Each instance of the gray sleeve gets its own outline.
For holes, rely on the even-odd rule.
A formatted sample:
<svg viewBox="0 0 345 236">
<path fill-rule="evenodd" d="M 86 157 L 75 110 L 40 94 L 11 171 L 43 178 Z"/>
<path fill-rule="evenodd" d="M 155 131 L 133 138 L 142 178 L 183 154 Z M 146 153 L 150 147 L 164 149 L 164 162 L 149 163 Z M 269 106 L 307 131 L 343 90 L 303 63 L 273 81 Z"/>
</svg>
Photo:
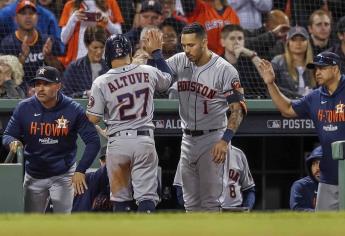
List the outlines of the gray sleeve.
<svg viewBox="0 0 345 236">
<path fill-rule="evenodd" d="M 96 116 L 103 117 L 105 106 L 105 99 L 102 91 L 99 85 L 100 84 L 98 84 L 94 82 L 92 85 L 90 99 L 89 97 L 89 102 L 87 106 L 87 113 L 91 114 Z"/>
<path fill-rule="evenodd" d="M 272 8 L 272 0 L 251 0 L 253 6 L 258 10 L 262 12 L 267 12 L 271 10 Z"/>
<path fill-rule="evenodd" d="M 223 69 L 224 70 L 218 70 L 221 71 L 222 75 L 218 75 L 223 77 L 223 84 L 222 88 L 224 93 L 226 92 L 234 89 L 238 87 L 236 86 L 240 86 L 240 80 L 238 71 L 230 64 L 224 66 L 228 67 Z"/>
<path fill-rule="evenodd" d="M 169 86 L 170 88 L 172 78 L 170 74 L 168 73 L 163 72 L 155 68 L 154 67 L 154 72 L 157 78 L 157 80 L 155 88 L 158 91 L 162 92 L 168 90 Z"/>
<path fill-rule="evenodd" d="M 181 69 L 182 63 L 183 65 L 183 60 L 182 55 L 180 52 L 179 54 L 175 54 L 175 55 L 167 59 L 166 61 L 171 70 L 173 75 L 176 76 L 178 73 L 180 67 Z"/>
<path fill-rule="evenodd" d="M 255 184 L 249 168 L 249 166 L 245 155 L 242 151 L 237 154 L 240 155 L 242 164 L 242 168 L 239 182 L 240 182 L 242 192 L 254 186 L 255 186 Z"/>
</svg>

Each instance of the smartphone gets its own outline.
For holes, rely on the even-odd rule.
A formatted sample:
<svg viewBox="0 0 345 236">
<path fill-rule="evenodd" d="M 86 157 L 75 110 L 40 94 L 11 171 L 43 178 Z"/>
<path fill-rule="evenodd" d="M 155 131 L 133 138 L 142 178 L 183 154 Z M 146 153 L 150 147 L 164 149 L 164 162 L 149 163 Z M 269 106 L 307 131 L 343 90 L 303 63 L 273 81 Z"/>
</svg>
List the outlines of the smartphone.
<svg viewBox="0 0 345 236">
<path fill-rule="evenodd" d="M 100 20 L 101 18 L 101 13 L 99 12 L 84 12 L 84 13 L 87 18 L 86 22 L 87 21 L 93 21 L 95 22 Z"/>
</svg>

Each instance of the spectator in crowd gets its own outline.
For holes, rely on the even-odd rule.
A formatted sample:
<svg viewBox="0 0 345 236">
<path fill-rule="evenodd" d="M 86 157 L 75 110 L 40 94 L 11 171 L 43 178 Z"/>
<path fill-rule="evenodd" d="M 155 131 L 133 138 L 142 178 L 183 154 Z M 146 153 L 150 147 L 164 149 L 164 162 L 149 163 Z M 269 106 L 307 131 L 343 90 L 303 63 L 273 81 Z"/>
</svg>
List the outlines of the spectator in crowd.
<svg viewBox="0 0 345 236">
<path fill-rule="evenodd" d="M 227 0 L 228 4 L 235 10 L 238 16 L 240 21 L 240 25 L 245 29 L 250 31 L 258 29 L 262 27 L 262 14 L 271 11 L 272 7 L 272 0 L 244 0 L 240 1 L 236 0 Z"/>
<path fill-rule="evenodd" d="M 316 147 L 306 159 L 305 162 L 308 176 L 305 177 L 294 182 L 291 188 L 290 195 L 290 209 L 298 211 L 314 211 L 315 209 L 317 192 L 318 188 L 318 184 L 320 179 L 320 169 L 319 164 L 321 159 L 323 155 L 321 146 Z"/>
<path fill-rule="evenodd" d="M 284 52 L 284 44 L 286 40 L 286 35 L 290 28 L 290 23 L 289 19 L 283 11 L 277 10 L 273 10 L 266 14 L 264 26 L 252 32 L 246 31 L 246 41 L 245 43 L 248 48 L 253 50 L 257 52 L 260 57 L 270 60 L 275 56 Z"/>
<path fill-rule="evenodd" d="M 162 10 L 163 18 L 164 20 L 168 18 L 173 18 L 180 22 L 187 23 L 187 19 L 180 13 L 176 11 L 176 0 L 160 0 L 163 9 Z"/>
<path fill-rule="evenodd" d="M 38 0 L 39 5 L 40 5 L 54 13 L 56 19 L 60 19 L 60 18 L 64 5 L 68 0 Z"/>
<path fill-rule="evenodd" d="M 58 45 L 58 52 L 61 56 L 64 52 L 64 46 L 60 38 L 61 30 L 58 25 L 57 21 L 53 13 L 41 6 L 36 4 L 36 0 L 29 0 L 34 4 L 37 11 L 38 20 L 37 23 L 37 27 L 38 31 L 42 34 L 49 35 Z M 17 9 L 19 4 L 23 5 L 27 0 L 19 0 L 8 5 L 0 10 L 0 41 L 6 36 L 13 33 L 17 28 L 19 23 L 14 20 L 17 14 Z"/>
<path fill-rule="evenodd" d="M 245 43 L 245 37 L 244 30 L 241 26 L 237 25 L 227 25 L 222 28 L 221 34 L 221 43 L 225 50 L 224 54 L 221 56 L 234 66 L 237 70 L 241 79 L 241 83 L 244 89 L 246 98 L 266 98 L 266 92 L 265 85 L 261 80 L 260 82 L 260 77 L 255 67 L 262 60 L 258 57 L 256 52 L 248 49 L 244 47 Z"/>
<path fill-rule="evenodd" d="M 6 6 L 15 1 L 16 0 L 0 0 L 0 9 Z"/>
<path fill-rule="evenodd" d="M 340 42 L 327 50 L 328 51 L 335 53 L 340 56 L 341 60 L 340 68 L 343 74 L 344 72 L 345 74 L 345 16 L 341 18 L 340 18 L 337 24 L 336 30 L 337 36 Z"/>
<path fill-rule="evenodd" d="M 158 1 L 146 0 L 142 2 L 139 14 L 138 20 L 138 24 L 128 32 L 125 35 L 130 41 L 132 45 L 133 51 L 134 53 L 140 46 L 139 44 L 141 32 L 144 27 L 153 26 L 154 26 L 158 27 L 161 22 L 162 12 L 162 7 L 161 5 Z"/>
<path fill-rule="evenodd" d="M 240 22 L 238 17 L 235 11 L 228 5 L 226 0 L 209 0 L 205 1 L 199 0 L 181 0 L 182 5 L 188 21 L 188 23 L 198 22 L 206 29 L 208 41 L 208 48 L 219 55 L 223 55 L 224 50 L 220 43 L 220 32 L 224 25 L 231 24 L 239 24 Z"/>
<path fill-rule="evenodd" d="M 225 164 L 225 169 L 228 174 L 224 175 L 223 180 L 224 188 L 227 194 L 226 195 L 222 208 L 225 209 L 240 207 L 243 207 L 251 210 L 254 206 L 255 202 L 255 184 L 251 174 L 246 156 L 242 150 L 232 145 L 229 148 L 229 158 L 226 159 Z M 173 185 L 175 187 L 178 204 L 182 207 L 184 206 L 184 201 L 183 196 L 182 185 L 183 185 L 181 173 L 180 162 L 179 163 L 176 170 Z"/>
<path fill-rule="evenodd" d="M 72 208 L 73 196 L 73 187 L 75 194 L 82 194 L 87 187 L 85 180 L 85 171 L 90 167 L 100 148 L 100 143 L 98 134 L 94 125 L 89 122 L 81 105 L 60 93 L 61 85 L 61 78 L 58 70 L 49 66 L 43 66 L 38 69 L 35 77 L 32 81 L 35 91 L 35 95 L 23 101 L 17 105 L 10 120 L 7 125 L 3 138 L 3 144 L 15 153 L 19 145 L 24 147 L 25 169 L 24 184 L 24 206 L 25 212 L 29 212 L 44 213 L 50 198 L 52 200 L 54 212 L 59 213 L 70 213 Z M 77 166 L 76 163 L 77 143 L 78 133 L 85 144 L 85 148 L 83 156 Z"/>
<path fill-rule="evenodd" d="M 85 31 L 84 38 L 84 43 L 86 46 L 88 51 L 87 55 L 77 60 L 70 63 L 64 73 L 63 87 L 63 93 L 71 97 L 76 98 L 88 98 L 93 81 L 99 76 L 107 72 L 108 68 L 106 65 L 105 60 L 102 58 L 104 51 L 105 42 L 107 38 L 107 33 L 103 27 L 99 26 L 88 26 Z"/>
<path fill-rule="evenodd" d="M 331 18 L 329 12 L 328 12 L 324 10 L 316 10 L 309 16 L 308 30 L 311 36 L 310 40 L 314 55 L 316 55 L 324 51 L 334 45 L 330 38 L 331 32 Z"/>
<path fill-rule="evenodd" d="M 88 188 L 83 194 L 74 196 L 73 203 L 72 212 L 88 212 L 93 211 L 112 212 L 112 205 L 110 201 L 110 192 L 109 181 L 107 173 L 106 162 L 106 151 L 107 147 L 105 146 L 101 148 L 99 155 L 100 168 L 93 172 L 89 172 L 85 174 L 85 180 Z"/>
<path fill-rule="evenodd" d="M 21 89 L 19 85 L 23 82 L 23 79 L 24 73 L 22 64 L 19 61 L 17 57 L 10 55 L 3 55 L 1 56 L 0 57 L 0 98 L 24 98 L 25 94 L 23 90 Z"/>
<path fill-rule="evenodd" d="M 315 86 L 315 82 L 313 74 L 310 70 L 306 70 L 306 65 L 313 61 L 313 54 L 310 43 L 308 33 L 305 28 L 298 26 L 291 28 L 287 36 L 287 41 L 285 45 L 285 50 L 284 54 L 278 55 L 272 59 L 272 65 L 276 74 L 277 84 L 280 89 L 284 95 L 290 98 L 294 98 L 303 96 L 309 93 Z"/>
<path fill-rule="evenodd" d="M 26 93 L 30 93 L 27 89 L 28 82 L 33 78 L 37 69 L 44 64 L 46 65 L 50 65 L 56 68 L 62 69 L 62 66 L 55 56 L 59 54 L 59 47 L 56 41 L 55 41 L 50 37 L 40 33 L 36 27 L 38 19 L 38 14 L 36 5 L 29 1 L 22 1 L 17 5 L 16 12 L 16 21 L 18 25 L 18 29 L 14 32 L 4 38 L 1 42 L 0 49 L 0 53 L 7 55 L 7 54 L 17 56 L 24 67 L 24 82 L 22 86 Z"/>
<path fill-rule="evenodd" d="M 67 49 L 66 56 L 60 59 L 66 67 L 70 62 L 85 56 L 87 53 L 87 49 L 83 39 L 86 28 L 91 25 L 98 25 L 103 27 L 111 34 L 122 33 L 121 24 L 123 21 L 122 15 L 119 6 L 115 0 L 74 0 L 66 3 L 63 10 L 59 23 L 62 28 L 61 37 L 62 42 L 67 45 Z"/>
<path fill-rule="evenodd" d="M 308 17 L 315 11 L 321 9 L 326 9 L 327 8 L 325 2 L 327 1 L 323 0 L 302 0 L 304 1 L 298 0 L 276 0 L 272 2 L 274 3 L 274 4 L 273 8 L 282 10 L 287 14 L 291 21 L 292 26 L 293 25 L 298 25 L 306 28 L 308 25 Z"/>
<path fill-rule="evenodd" d="M 162 50 L 163 56 L 166 60 L 167 59 L 177 53 L 182 51 L 179 41 L 182 30 L 185 25 L 183 22 L 179 21 L 174 18 L 167 18 L 161 23 L 160 28 L 163 34 L 163 41 Z"/>
</svg>

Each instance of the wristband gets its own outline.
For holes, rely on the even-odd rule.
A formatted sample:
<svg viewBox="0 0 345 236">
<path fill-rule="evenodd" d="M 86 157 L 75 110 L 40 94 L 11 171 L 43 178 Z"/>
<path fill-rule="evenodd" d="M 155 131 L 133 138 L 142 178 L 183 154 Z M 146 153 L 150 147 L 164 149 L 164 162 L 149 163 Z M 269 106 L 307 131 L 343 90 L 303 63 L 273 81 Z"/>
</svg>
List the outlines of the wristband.
<svg viewBox="0 0 345 236">
<path fill-rule="evenodd" d="M 228 143 L 230 142 L 234 135 L 234 133 L 231 129 L 227 128 L 224 133 L 222 139 L 223 140 Z"/>
</svg>

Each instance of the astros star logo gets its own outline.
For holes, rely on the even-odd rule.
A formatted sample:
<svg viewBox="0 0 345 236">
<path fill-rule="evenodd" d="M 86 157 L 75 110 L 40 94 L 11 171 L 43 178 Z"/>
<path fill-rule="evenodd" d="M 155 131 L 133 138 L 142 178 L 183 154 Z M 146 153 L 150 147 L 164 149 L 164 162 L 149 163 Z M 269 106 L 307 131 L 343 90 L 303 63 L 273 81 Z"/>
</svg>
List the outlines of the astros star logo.
<svg viewBox="0 0 345 236">
<path fill-rule="evenodd" d="M 38 74 L 43 75 L 44 75 L 44 74 L 46 70 L 45 68 L 41 68 L 41 70 L 40 68 Z"/>
<path fill-rule="evenodd" d="M 70 122 L 66 119 L 65 120 L 63 116 L 61 116 L 61 118 L 56 120 L 56 121 L 58 124 L 57 128 L 67 128 L 67 124 Z"/>
<path fill-rule="evenodd" d="M 340 100 L 339 104 L 336 105 L 336 113 L 344 113 L 344 107 L 345 105 L 341 103 L 341 102 Z"/>
</svg>

